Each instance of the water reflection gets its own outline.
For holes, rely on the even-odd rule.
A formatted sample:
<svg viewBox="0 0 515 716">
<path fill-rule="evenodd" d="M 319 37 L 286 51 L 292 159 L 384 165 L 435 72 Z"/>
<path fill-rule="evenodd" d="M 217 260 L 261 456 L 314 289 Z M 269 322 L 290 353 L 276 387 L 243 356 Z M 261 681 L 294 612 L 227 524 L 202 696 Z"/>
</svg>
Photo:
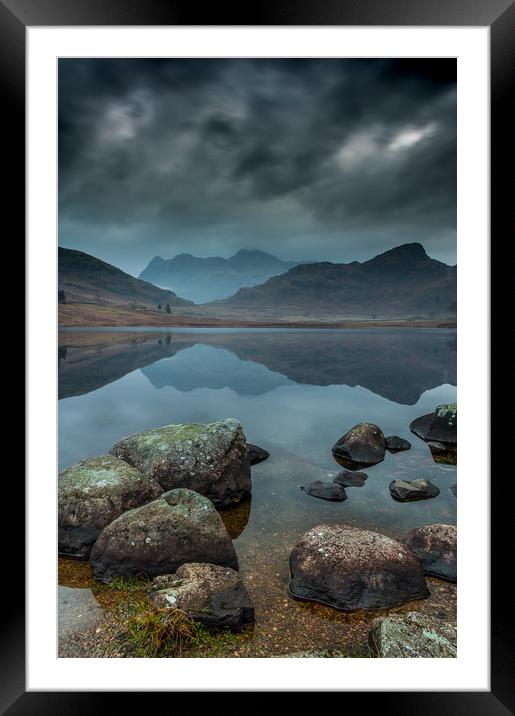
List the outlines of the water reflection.
<svg viewBox="0 0 515 716">
<path fill-rule="evenodd" d="M 325 386 L 334 385 L 361 386 L 392 401 L 408 405 L 416 404 L 423 392 L 443 384 L 456 385 L 456 331 L 441 329 L 377 329 L 363 330 L 348 330 L 270 331 L 184 331 L 160 333 L 123 332 L 109 333 L 104 332 L 60 333 L 59 397 L 64 398 L 87 393 L 117 380 L 140 367 L 155 388 L 169 386 L 185 391 L 203 387 L 216 389 L 228 387 L 240 395 L 249 394 L 259 395 L 291 382 L 300 384 Z"/>
</svg>

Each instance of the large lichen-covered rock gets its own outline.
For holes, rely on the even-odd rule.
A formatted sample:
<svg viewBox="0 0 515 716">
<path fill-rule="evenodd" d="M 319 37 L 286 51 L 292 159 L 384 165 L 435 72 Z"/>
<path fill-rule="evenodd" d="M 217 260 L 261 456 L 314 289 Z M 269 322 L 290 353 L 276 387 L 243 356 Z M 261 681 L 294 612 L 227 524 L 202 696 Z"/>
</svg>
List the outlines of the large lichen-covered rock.
<svg viewBox="0 0 515 716">
<path fill-rule="evenodd" d="M 457 654 L 457 637 L 456 622 L 442 620 L 415 612 L 410 612 L 400 615 L 392 615 L 387 617 L 374 619 L 369 634 L 369 645 L 376 656 L 383 658 L 455 658 Z"/>
<path fill-rule="evenodd" d="M 90 558 L 93 574 L 98 580 L 109 583 L 118 577 L 155 576 L 174 572 L 183 564 L 190 562 L 206 562 L 238 569 L 238 563 L 234 547 L 220 516 L 209 499 L 193 491 L 185 489 L 176 489 L 163 494 L 160 498 L 142 507 L 125 512 L 103 530 L 93 547 Z"/>
<path fill-rule="evenodd" d="M 151 587 L 151 600 L 156 607 L 164 611 L 165 615 L 167 610 L 179 609 L 184 612 L 192 619 L 202 623 L 208 627 L 224 627 L 238 632 L 245 624 L 254 623 L 254 609 L 248 593 L 239 574 L 235 570 L 217 565 L 202 563 L 189 563 L 181 566 L 174 575 L 157 576 Z"/>
<path fill-rule="evenodd" d="M 289 592 L 297 599 L 319 602 L 343 611 L 394 607 L 411 600 L 426 598 L 429 594 L 420 562 L 408 548 L 395 540 L 375 532 L 345 525 L 326 524 L 311 528 L 295 546 L 290 556 L 290 575 Z"/>
<path fill-rule="evenodd" d="M 103 529 L 125 511 L 140 506 L 157 498 L 164 491 L 159 484 L 122 460 L 110 455 L 105 455 L 85 460 L 60 472 L 58 479 L 58 549 L 60 554 L 81 558 L 87 558 L 95 541 Z"/>
<path fill-rule="evenodd" d="M 390 493 L 393 499 L 400 502 L 407 502 L 416 501 L 434 498 L 440 494 L 439 488 L 425 479 L 418 479 L 411 481 L 397 479 L 392 481 L 389 486 Z"/>
<path fill-rule="evenodd" d="M 410 430 L 416 435 L 426 442 L 434 441 L 448 445 L 456 445 L 457 441 L 457 407 L 454 402 L 453 404 L 444 404 L 438 405 L 434 412 L 422 416 L 414 420 L 410 425 Z"/>
<path fill-rule="evenodd" d="M 223 506 L 238 502 L 251 493 L 250 463 L 244 434 L 240 423 L 232 418 L 208 424 L 176 424 L 149 430 L 121 439 L 110 449 L 112 454 L 126 461 L 157 481 L 166 490 L 182 487 L 193 490 L 209 498 L 215 505 Z"/>
<path fill-rule="evenodd" d="M 454 525 L 444 524 L 432 524 L 411 530 L 402 540 L 414 553 L 421 562 L 425 573 L 443 578 L 455 582 L 457 578 L 457 530 Z"/>
<path fill-rule="evenodd" d="M 338 440 L 332 448 L 332 452 L 333 456 L 338 463 L 350 469 L 358 469 L 362 467 L 372 466 L 384 460 L 386 445 L 384 434 L 378 426 L 370 423 L 361 423 L 356 425 Z"/>
</svg>

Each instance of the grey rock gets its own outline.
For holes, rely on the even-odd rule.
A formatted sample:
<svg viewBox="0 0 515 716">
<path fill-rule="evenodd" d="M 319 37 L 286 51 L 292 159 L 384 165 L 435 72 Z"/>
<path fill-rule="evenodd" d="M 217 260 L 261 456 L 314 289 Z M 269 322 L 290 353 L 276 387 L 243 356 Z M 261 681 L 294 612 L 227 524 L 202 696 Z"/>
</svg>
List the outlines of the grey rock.
<svg viewBox="0 0 515 716">
<path fill-rule="evenodd" d="M 238 502 L 251 494 L 250 462 L 245 437 L 240 423 L 232 418 L 208 424 L 183 424 L 171 425 L 145 431 L 122 439 L 115 444 L 110 452 L 154 479 L 166 490 L 183 487 L 197 492 L 207 497 L 217 506 L 223 506 Z"/>
<path fill-rule="evenodd" d="M 385 438 L 386 442 L 386 449 L 391 452 L 395 453 L 396 452 L 403 451 L 407 450 L 411 448 L 411 443 L 405 439 L 394 435 L 395 436 L 389 436 Z"/>
<path fill-rule="evenodd" d="M 457 498 L 457 482 L 449 487 L 449 490 L 453 496 Z"/>
<path fill-rule="evenodd" d="M 411 600 L 426 598 L 429 594 L 421 565 L 411 550 L 399 542 L 379 533 L 344 525 L 324 524 L 308 530 L 295 546 L 290 555 L 290 574 L 289 593 L 297 599 L 319 602 L 343 611 L 394 607 Z"/>
<path fill-rule="evenodd" d="M 409 612 L 401 615 L 392 615 L 387 617 L 374 619 L 369 634 L 369 645 L 376 656 L 382 658 L 455 658 L 457 654 L 457 637 L 456 622 L 447 621 L 428 616 L 415 612 Z"/>
<path fill-rule="evenodd" d="M 440 492 L 439 488 L 434 485 L 424 478 L 411 481 L 401 480 L 393 480 L 389 486 L 390 494 L 394 500 L 404 502 L 415 501 L 429 499 L 438 496 Z"/>
<path fill-rule="evenodd" d="M 343 466 L 355 470 L 364 467 L 375 465 L 383 460 L 385 455 L 386 443 L 384 435 L 378 426 L 370 423 L 361 423 L 356 425 L 338 440 L 332 448 L 332 454 L 336 461 Z"/>
<path fill-rule="evenodd" d="M 98 580 L 109 583 L 119 576 L 154 576 L 174 572 L 183 564 L 190 562 L 206 562 L 238 569 L 238 563 L 234 547 L 220 516 L 212 504 L 206 497 L 188 489 L 177 489 L 166 493 L 156 500 L 142 507 L 125 512 L 103 530 L 93 547 L 90 558 L 93 574 Z"/>
<path fill-rule="evenodd" d="M 58 478 L 58 549 L 60 554 L 86 559 L 103 528 L 127 510 L 143 505 L 157 498 L 164 491 L 158 483 L 118 458 L 109 455 L 105 455 L 85 460 L 61 472 Z"/>
<path fill-rule="evenodd" d="M 343 470 L 337 475 L 333 478 L 333 482 L 338 484 L 344 487 L 348 487 L 363 486 L 368 478 L 367 474 L 363 472 L 354 472 Z"/>
<path fill-rule="evenodd" d="M 411 549 L 421 562 L 425 573 L 456 582 L 457 576 L 457 530 L 454 525 L 442 524 L 433 524 L 411 530 L 401 541 Z"/>
<path fill-rule="evenodd" d="M 253 465 L 261 462 L 267 459 L 270 455 L 270 453 L 264 449 L 258 446 L 248 443 L 247 442 L 247 447 L 250 464 Z"/>
<path fill-rule="evenodd" d="M 165 610 L 179 609 L 184 612 L 191 618 L 209 627 L 224 627 L 238 632 L 243 626 L 254 622 L 254 609 L 248 593 L 239 574 L 235 570 L 217 565 L 202 563 L 189 563 L 181 566 L 175 574 L 155 577 L 151 590 L 151 600 L 156 607 Z"/>
<path fill-rule="evenodd" d="M 333 482 L 315 481 L 305 486 L 301 486 L 301 489 L 309 495 L 322 499 L 330 501 L 336 501 L 340 502 L 345 500 L 347 497 L 345 490 L 342 486 Z"/>
</svg>

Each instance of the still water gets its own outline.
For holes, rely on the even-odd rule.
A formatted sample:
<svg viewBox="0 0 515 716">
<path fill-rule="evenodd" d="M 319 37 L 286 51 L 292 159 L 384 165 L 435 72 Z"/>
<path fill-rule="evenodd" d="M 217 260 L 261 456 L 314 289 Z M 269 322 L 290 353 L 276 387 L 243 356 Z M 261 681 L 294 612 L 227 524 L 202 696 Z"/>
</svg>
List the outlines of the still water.
<svg viewBox="0 0 515 716">
<path fill-rule="evenodd" d="M 456 468 L 435 463 L 426 444 L 410 433 L 409 424 L 416 417 L 432 411 L 437 404 L 456 400 L 456 332 L 448 329 L 287 329 L 144 329 L 62 331 L 59 342 L 59 469 L 108 451 L 115 441 L 134 432 L 171 423 L 209 422 L 232 416 L 242 423 L 247 440 L 269 450 L 271 458 L 252 468 L 253 487 L 252 500 L 222 514 L 235 541 L 242 574 L 257 602 L 256 608 L 265 632 L 260 635 L 280 652 L 324 642 L 327 613 L 315 614 L 317 637 L 310 640 L 305 622 L 297 626 L 307 635 L 287 633 L 284 620 L 274 628 L 280 609 L 286 607 L 285 590 L 288 578 L 288 556 L 292 545 L 308 529 L 323 522 L 343 522 L 397 536 L 414 527 L 435 522 L 456 523 L 456 499 L 448 489 L 456 483 Z M 369 479 L 363 487 L 347 488 L 347 501 L 333 504 L 307 495 L 298 487 L 314 480 L 331 480 L 340 470 L 329 451 L 334 442 L 354 424 L 365 421 L 378 424 L 386 435 L 394 434 L 411 440 L 412 450 L 386 456 L 384 462 L 366 470 Z M 427 478 L 441 489 L 439 497 L 414 503 L 396 503 L 388 493 L 390 480 Z M 296 618 L 286 617 L 291 627 Z"/>
</svg>

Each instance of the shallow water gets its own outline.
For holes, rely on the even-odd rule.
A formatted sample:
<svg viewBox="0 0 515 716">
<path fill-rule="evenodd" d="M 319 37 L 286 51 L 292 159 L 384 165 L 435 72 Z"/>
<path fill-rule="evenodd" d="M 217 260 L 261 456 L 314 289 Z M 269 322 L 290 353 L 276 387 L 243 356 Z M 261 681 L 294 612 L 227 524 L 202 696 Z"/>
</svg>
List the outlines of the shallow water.
<svg viewBox="0 0 515 716">
<path fill-rule="evenodd" d="M 409 432 L 409 422 L 443 402 L 456 401 L 456 333 L 447 329 L 351 329 L 346 330 L 192 329 L 111 331 L 68 331 L 60 333 L 59 414 L 59 469 L 107 451 L 120 437 L 148 428 L 178 422 L 209 422 L 227 417 L 240 419 L 248 440 L 267 449 L 272 457 L 252 468 L 253 486 L 252 500 L 222 514 L 235 541 L 241 572 L 257 604 L 256 640 L 265 640 L 283 652 L 323 644 L 334 646 L 334 638 L 342 639 L 341 629 L 332 628 L 340 619 L 331 611 L 294 604 L 286 596 L 289 551 L 295 542 L 308 528 L 323 522 L 344 522 L 398 536 L 416 526 L 435 522 L 456 523 L 456 499 L 448 489 L 456 482 L 456 467 L 435 464 L 427 445 Z M 384 462 L 366 470 L 369 478 L 363 487 L 346 488 L 348 500 L 335 504 L 306 495 L 299 487 L 313 480 L 331 480 L 340 469 L 329 451 L 336 440 L 354 424 L 363 421 L 377 423 L 386 435 L 395 434 L 411 440 L 412 450 L 386 455 Z M 439 497 L 415 503 L 397 503 L 389 496 L 388 484 L 394 478 L 413 479 L 425 477 L 440 488 Z M 297 623 L 293 611 L 302 617 Z"/>
</svg>

